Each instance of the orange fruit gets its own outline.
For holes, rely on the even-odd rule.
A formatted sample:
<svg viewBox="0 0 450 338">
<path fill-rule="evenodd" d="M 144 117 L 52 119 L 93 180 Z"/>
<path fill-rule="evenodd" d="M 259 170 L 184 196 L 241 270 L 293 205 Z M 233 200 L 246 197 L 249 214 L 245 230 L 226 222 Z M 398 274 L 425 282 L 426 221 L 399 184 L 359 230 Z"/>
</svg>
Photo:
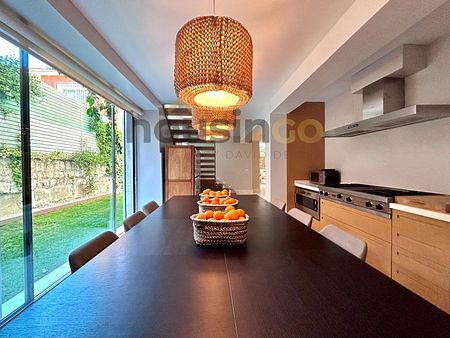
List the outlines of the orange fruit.
<svg viewBox="0 0 450 338">
<path fill-rule="evenodd" d="M 214 197 L 213 200 L 214 201 L 219 201 L 219 198 L 218 197 Z"/>
<path fill-rule="evenodd" d="M 245 211 L 242 209 L 238 209 L 236 210 L 240 218 L 241 217 L 245 217 Z"/>
<path fill-rule="evenodd" d="M 202 203 L 206 202 L 210 202 L 210 199 L 207 197 L 203 197 L 201 200 Z"/>
<path fill-rule="evenodd" d="M 239 217 L 239 220 L 245 220 L 247 218 L 243 217 Z"/>
<path fill-rule="evenodd" d="M 199 219 L 206 219 L 206 217 L 204 213 L 199 213 L 201 214 L 197 214 L 196 218 Z"/>
<path fill-rule="evenodd" d="M 213 217 L 212 218 L 208 218 L 209 221 L 214 220 L 215 220 Z"/>
<path fill-rule="evenodd" d="M 209 210 L 204 213 L 205 214 L 205 218 L 209 219 L 213 217 L 214 213 L 213 211 Z"/>
<path fill-rule="evenodd" d="M 223 189 L 222 192 L 223 193 L 225 194 L 223 195 L 228 195 L 228 190 L 227 189 Z"/>
<path fill-rule="evenodd" d="M 214 219 L 219 220 L 223 219 L 224 217 L 224 213 L 220 211 L 216 211 L 215 213 L 214 211 Z"/>
<path fill-rule="evenodd" d="M 236 210 L 231 210 L 226 214 L 228 215 L 228 219 L 231 220 L 238 220 L 239 218 L 239 216 Z"/>
<path fill-rule="evenodd" d="M 235 210 L 234 206 L 227 206 L 225 210 L 225 213 L 227 213 L 232 210 Z"/>
<path fill-rule="evenodd" d="M 219 204 L 222 204 L 220 205 L 224 204 L 224 199 L 220 199 L 219 202 Z"/>
<path fill-rule="evenodd" d="M 211 204 L 215 204 L 215 205 L 219 204 L 219 201 L 215 200 L 214 199 L 211 203 Z"/>
</svg>

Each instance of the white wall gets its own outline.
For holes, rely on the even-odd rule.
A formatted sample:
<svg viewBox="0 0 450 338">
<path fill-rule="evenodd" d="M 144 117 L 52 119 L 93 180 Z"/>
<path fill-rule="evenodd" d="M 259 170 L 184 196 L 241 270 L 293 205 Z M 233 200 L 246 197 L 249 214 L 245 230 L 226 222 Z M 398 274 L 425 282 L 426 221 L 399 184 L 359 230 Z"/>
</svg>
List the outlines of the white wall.
<svg viewBox="0 0 450 338">
<path fill-rule="evenodd" d="M 443 193 L 450 194 L 450 118 L 438 120 L 350 138 L 326 139 L 326 167 L 340 169 L 343 182 L 355 182 Z M 427 58 L 427 68 L 407 78 L 405 82 L 405 98 L 407 106 L 419 103 L 445 103 L 450 104 L 450 35 L 436 41 L 428 47 Z M 361 95 L 343 94 L 326 102 L 326 130 L 362 119 L 362 100 Z"/>
<path fill-rule="evenodd" d="M 270 124 L 271 129 L 270 142 L 270 151 L 266 153 L 266 157 L 270 156 L 270 172 L 271 178 L 270 185 L 271 183 L 270 200 L 277 200 L 285 202 L 287 201 L 287 166 L 286 162 L 287 150 L 286 142 L 283 142 L 287 135 L 286 118 L 286 114 L 277 114 L 275 113 L 271 115 Z"/>
<path fill-rule="evenodd" d="M 238 193 L 244 194 L 247 193 L 253 193 L 253 169 L 252 171 L 253 156 L 259 156 L 259 153 L 254 153 L 252 143 L 238 143 L 233 141 L 233 137 L 225 142 L 216 142 L 216 174 L 217 178 L 231 185 L 234 190 Z"/>
<path fill-rule="evenodd" d="M 144 204 L 152 200 L 156 201 L 158 204 L 162 204 L 162 165 L 161 160 L 160 145 L 156 135 L 154 134 L 155 126 L 159 120 L 159 112 L 155 110 L 156 111 L 146 111 L 142 118 L 147 129 L 148 125 L 151 129 L 150 132 L 151 137 L 150 142 L 146 142 L 144 135 L 144 127 L 140 126 L 136 126 L 136 210 L 141 210 Z"/>
</svg>

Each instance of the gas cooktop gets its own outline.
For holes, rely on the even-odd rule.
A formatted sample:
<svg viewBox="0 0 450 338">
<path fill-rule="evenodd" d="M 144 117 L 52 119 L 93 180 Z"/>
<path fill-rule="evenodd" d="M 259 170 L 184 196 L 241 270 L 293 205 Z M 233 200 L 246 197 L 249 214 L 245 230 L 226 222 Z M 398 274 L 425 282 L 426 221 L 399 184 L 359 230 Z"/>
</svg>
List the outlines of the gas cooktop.
<svg viewBox="0 0 450 338">
<path fill-rule="evenodd" d="M 394 188 L 368 185 L 355 183 L 351 183 L 349 184 L 342 184 L 334 186 L 319 186 L 320 193 L 321 197 L 335 201 L 385 217 L 391 217 L 391 210 L 388 204 L 394 202 L 395 196 L 433 195 L 431 193 Z"/>
<path fill-rule="evenodd" d="M 333 188 L 342 189 L 365 193 L 373 195 L 381 196 L 386 197 L 405 196 L 420 195 L 429 195 L 432 193 L 425 192 L 408 190 L 402 189 L 385 187 L 351 183 L 349 184 L 343 184 L 336 186 L 331 187 Z"/>
</svg>

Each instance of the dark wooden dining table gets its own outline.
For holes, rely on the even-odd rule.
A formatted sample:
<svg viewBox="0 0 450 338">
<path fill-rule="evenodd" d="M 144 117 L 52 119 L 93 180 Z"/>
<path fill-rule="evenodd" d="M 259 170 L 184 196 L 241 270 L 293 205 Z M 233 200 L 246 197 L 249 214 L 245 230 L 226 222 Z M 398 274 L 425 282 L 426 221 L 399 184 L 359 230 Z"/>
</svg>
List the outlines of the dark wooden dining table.
<svg viewBox="0 0 450 338">
<path fill-rule="evenodd" d="M 173 197 L 105 250 L 33 304 L 0 331 L 1 337 L 137 337 L 450 337 L 450 316 L 350 254 L 256 195 L 238 196 L 240 206 L 250 215 L 247 244 L 241 246 L 201 247 L 194 243 L 190 215 L 197 211 L 196 196 Z"/>
</svg>

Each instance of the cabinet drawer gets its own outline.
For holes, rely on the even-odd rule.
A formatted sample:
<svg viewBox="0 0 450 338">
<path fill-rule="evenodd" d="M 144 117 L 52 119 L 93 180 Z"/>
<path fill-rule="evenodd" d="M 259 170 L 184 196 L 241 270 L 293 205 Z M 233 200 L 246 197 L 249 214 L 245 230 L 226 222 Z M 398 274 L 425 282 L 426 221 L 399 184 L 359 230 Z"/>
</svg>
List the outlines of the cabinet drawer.
<svg viewBox="0 0 450 338">
<path fill-rule="evenodd" d="M 406 268 L 393 263 L 392 268 L 392 278 L 401 284 L 415 293 L 419 295 L 444 311 L 449 313 L 450 309 L 449 298 L 449 292 L 438 288 L 431 288 L 417 280 L 417 277 Z"/>
<path fill-rule="evenodd" d="M 365 212 L 337 203 L 322 199 L 321 200 L 321 215 L 327 216 L 331 217 L 371 235 L 382 239 L 387 242 L 391 243 L 391 220 Z"/>
<path fill-rule="evenodd" d="M 450 245 L 450 224 L 448 223 L 428 218 L 395 210 L 393 214 L 393 230 L 392 241 L 395 246 L 403 248 L 419 257 L 432 261 L 448 268 L 450 263 L 449 247 Z"/>
<path fill-rule="evenodd" d="M 321 225 L 325 226 L 329 224 L 333 224 L 353 234 L 359 238 L 365 241 L 367 245 L 367 252 L 366 263 L 372 266 L 386 275 L 390 277 L 391 275 L 391 243 L 369 234 L 354 227 L 350 225 L 344 223 L 339 220 L 329 216 L 322 214 L 321 219 Z"/>
<path fill-rule="evenodd" d="M 448 267 L 436 263 L 429 260 L 424 259 L 417 255 L 397 246 L 393 245 L 392 258 L 393 264 L 403 269 L 406 269 L 414 279 L 429 288 L 434 289 L 438 288 L 448 292 L 449 290 L 449 271 Z"/>
</svg>

